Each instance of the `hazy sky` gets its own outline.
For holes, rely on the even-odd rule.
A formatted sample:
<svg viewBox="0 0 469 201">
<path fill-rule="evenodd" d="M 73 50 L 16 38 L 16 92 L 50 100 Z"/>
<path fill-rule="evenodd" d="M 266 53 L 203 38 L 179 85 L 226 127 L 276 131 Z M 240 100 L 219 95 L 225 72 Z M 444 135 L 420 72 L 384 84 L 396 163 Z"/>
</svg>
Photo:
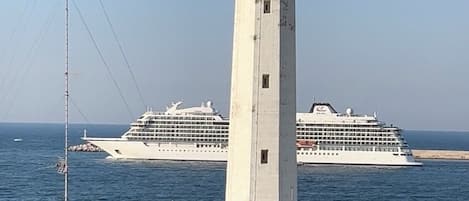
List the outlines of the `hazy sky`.
<svg viewBox="0 0 469 201">
<path fill-rule="evenodd" d="M 346 107 L 353 107 L 356 113 L 378 113 L 380 120 L 409 129 L 469 130 L 469 0 L 398 0 L 390 1 L 368 0 L 297 0 L 297 99 L 298 111 L 307 111 L 313 100 L 331 102 L 338 111 L 344 111 Z M 173 101 L 183 100 L 186 106 L 199 105 L 203 101 L 212 100 L 218 110 L 227 116 L 229 108 L 229 97 L 234 0 L 165 1 L 161 0 L 103 0 L 104 4 L 137 79 L 146 103 L 156 110 L 162 110 Z M 64 22 L 63 0 L 22 0 L 14 1 L 0 0 L 0 122 L 58 122 L 63 120 Z M 71 121 L 76 122 L 86 122 L 77 109 L 76 105 L 91 123 L 128 123 L 145 111 L 117 45 L 98 1 L 94 0 L 75 0 L 79 7 L 131 109 L 133 116 L 128 112 L 88 35 L 72 2 L 71 13 L 70 53 L 71 65 L 71 95 L 74 103 L 71 107 Z"/>
</svg>

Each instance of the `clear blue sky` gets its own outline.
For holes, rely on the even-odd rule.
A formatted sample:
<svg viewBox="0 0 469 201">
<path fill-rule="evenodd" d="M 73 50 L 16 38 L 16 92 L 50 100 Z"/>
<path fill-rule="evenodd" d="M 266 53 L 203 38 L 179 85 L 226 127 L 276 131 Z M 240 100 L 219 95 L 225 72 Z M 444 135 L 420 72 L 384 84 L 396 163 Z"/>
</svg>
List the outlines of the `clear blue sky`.
<svg viewBox="0 0 469 201">
<path fill-rule="evenodd" d="M 344 1 L 334 0 L 297 0 L 297 95 L 298 111 L 307 111 L 313 100 L 329 101 L 340 111 L 352 106 L 357 113 L 378 113 L 380 120 L 410 129 L 469 130 L 469 1 L 461 0 L 444 1 L 438 0 L 397 0 L 393 1 L 365 0 Z M 103 0 L 105 6 L 137 78 L 147 104 L 158 110 L 162 110 L 172 101 L 184 100 L 186 106 L 195 105 L 210 99 L 223 114 L 228 116 L 234 0 L 165 1 L 161 0 Z M 63 120 L 63 77 L 64 61 L 63 0 L 19 0 L 15 1 L 0 1 L 0 122 L 58 122 Z M 101 50 L 128 102 L 134 116 L 129 115 L 81 22 L 75 7 L 71 6 L 71 91 L 73 101 L 87 117 L 90 122 L 101 123 L 128 123 L 145 110 L 139 99 L 134 85 L 97 0 L 76 0 Z M 73 122 L 85 122 L 73 104 L 70 117 Z"/>
</svg>

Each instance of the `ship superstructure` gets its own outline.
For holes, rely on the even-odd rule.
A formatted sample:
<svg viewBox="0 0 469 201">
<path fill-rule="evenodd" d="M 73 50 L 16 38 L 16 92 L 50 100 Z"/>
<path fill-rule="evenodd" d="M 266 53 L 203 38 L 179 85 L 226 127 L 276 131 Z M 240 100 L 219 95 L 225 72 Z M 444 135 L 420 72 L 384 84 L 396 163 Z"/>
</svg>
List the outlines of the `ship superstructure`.
<svg viewBox="0 0 469 201">
<path fill-rule="evenodd" d="M 218 113 L 213 107 L 212 103 L 208 101 L 199 107 L 181 108 L 182 102 L 174 103 L 164 112 L 147 111 L 131 124 L 130 129 L 119 138 L 96 138 L 84 137 L 83 139 L 103 149 L 114 158 L 140 159 L 179 160 L 221 161 L 227 161 L 229 120 Z M 297 162 L 302 163 L 329 164 L 387 165 L 409 166 L 422 164 L 415 161 L 410 148 L 401 135 L 401 130 L 397 127 L 387 125 L 377 119 L 376 115 L 360 115 L 354 114 L 352 109 L 348 108 L 345 114 L 339 113 L 328 103 L 314 103 L 309 113 L 297 113 Z"/>
<path fill-rule="evenodd" d="M 203 103 L 200 107 L 180 108 L 182 102 L 173 103 L 165 112 L 161 112 L 147 111 L 131 124 L 130 129 L 120 138 L 91 138 L 87 137 L 82 139 L 90 142 L 103 149 L 114 158 L 139 159 L 185 160 L 222 161 L 226 161 L 228 146 L 228 132 L 229 120 L 223 117 L 212 107 L 212 103 L 210 101 Z"/>
<path fill-rule="evenodd" d="M 314 103 L 309 112 L 310 113 L 297 113 L 297 154 L 298 161 L 308 163 L 314 158 L 314 163 L 337 163 L 360 164 L 375 164 L 392 165 L 396 164 L 403 165 L 407 164 L 412 165 L 421 164 L 415 162 L 411 151 L 408 145 L 401 135 L 401 131 L 398 127 L 388 126 L 385 123 L 378 121 L 376 115 L 371 116 L 367 115 L 356 115 L 351 108 L 348 107 L 345 114 L 338 113 L 329 103 Z"/>
</svg>

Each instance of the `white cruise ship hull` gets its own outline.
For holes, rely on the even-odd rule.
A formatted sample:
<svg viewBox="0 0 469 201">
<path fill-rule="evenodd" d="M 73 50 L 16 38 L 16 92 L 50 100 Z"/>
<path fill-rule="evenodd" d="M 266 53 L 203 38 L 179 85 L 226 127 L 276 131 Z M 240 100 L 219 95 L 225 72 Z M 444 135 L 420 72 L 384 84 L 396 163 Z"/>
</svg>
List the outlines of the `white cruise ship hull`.
<svg viewBox="0 0 469 201">
<path fill-rule="evenodd" d="M 85 140 L 101 148 L 111 156 L 116 159 L 133 159 L 156 160 L 177 160 L 200 161 L 226 161 L 228 148 L 219 146 L 221 144 L 207 144 L 197 147 L 196 144 L 182 143 L 163 143 L 153 142 L 131 141 L 121 138 L 82 138 Z M 415 162 L 413 157 L 407 153 L 390 152 L 368 151 L 333 151 L 325 150 L 305 151 L 297 150 L 297 161 L 301 164 L 337 164 L 360 165 L 374 165 L 397 166 L 419 166 L 423 163 Z"/>
<path fill-rule="evenodd" d="M 370 151 L 365 152 L 363 151 L 297 151 L 297 159 L 298 163 L 311 164 L 336 164 L 359 165 L 373 165 L 396 166 L 421 166 L 423 163 L 415 162 L 412 156 L 407 156 L 403 153 L 382 152 Z"/>
<path fill-rule="evenodd" d="M 193 144 L 183 144 L 167 143 L 149 142 L 145 143 L 140 141 L 130 141 L 119 138 L 82 138 L 85 140 L 101 148 L 111 156 L 116 159 L 136 159 L 159 160 L 179 160 L 202 161 L 227 161 L 227 148 L 203 147 L 198 148 Z"/>
</svg>

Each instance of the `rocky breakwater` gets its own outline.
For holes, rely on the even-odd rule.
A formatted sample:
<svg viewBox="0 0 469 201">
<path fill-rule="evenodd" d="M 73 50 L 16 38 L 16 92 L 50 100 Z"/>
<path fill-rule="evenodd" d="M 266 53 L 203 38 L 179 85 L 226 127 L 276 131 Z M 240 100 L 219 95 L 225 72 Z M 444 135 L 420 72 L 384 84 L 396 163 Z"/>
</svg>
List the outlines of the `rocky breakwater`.
<svg viewBox="0 0 469 201">
<path fill-rule="evenodd" d="M 84 143 L 86 144 L 82 144 L 70 146 L 68 147 L 68 151 L 77 152 L 100 152 L 104 151 L 100 148 L 90 143 Z"/>
</svg>

